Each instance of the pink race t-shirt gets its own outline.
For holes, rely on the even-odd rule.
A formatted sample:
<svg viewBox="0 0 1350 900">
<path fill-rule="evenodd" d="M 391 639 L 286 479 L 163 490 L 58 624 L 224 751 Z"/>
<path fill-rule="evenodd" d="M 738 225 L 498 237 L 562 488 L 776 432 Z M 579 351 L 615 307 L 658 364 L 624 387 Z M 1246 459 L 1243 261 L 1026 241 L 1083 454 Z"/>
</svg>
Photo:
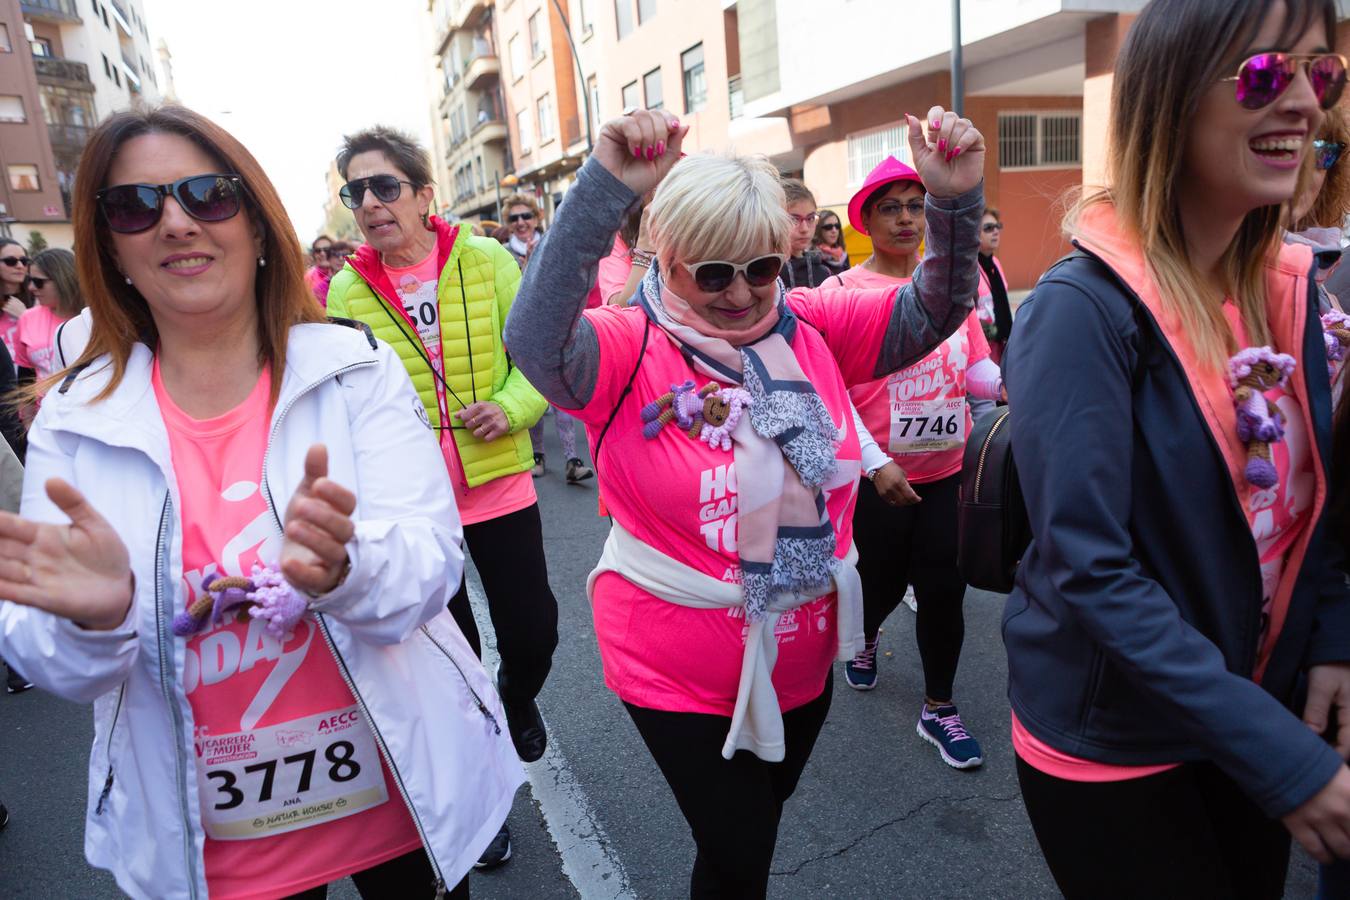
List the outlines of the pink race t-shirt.
<svg viewBox="0 0 1350 900">
<path fill-rule="evenodd" d="M 1263 588 L 1258 660 L 1267 658 L 1280 633 L 1270 628 L 1272 605 L 1291 550 L 1309 523 L 1309 513 L 1315 500 L 1316 482 L 1308 422 L 1293 390 L 1277 387 L 1263 393 L 1266 399 L 1280 411 L 1285 427 L 1284 439 L 1271 445 L 1272 459 L 1279 481 L 1270 489 L 1250 488 L 1244 510 L 1256 544 Z M 1175 767 L 1171 765 L 1145 766 L 1116 766 L 1073 757 L 1050 747 L 1029 733 L 1013 713 L 1012 736 L 1015 751 L 1031 766 L 1052 776 L 1073 781 L 1111 781 L 1142 777 Z M 1237 308 L 1230 301 L 1222 308 L 1240 347 L 1249 345 Z M 1296 369 L 1291 378 L 1303 377 Z"/>
<path fill-rule="evenodd" d="M 317 267 L 310 267 L 305 274 L 305 280 L 315 297 L 322 306 L 326 308 L 326 300 L 330 285 L 331 277 L 330 273 Z"/>
<path fill-rule="evenodd" d="M 409 320 L 415 324 L 420 340 L 437 375 L 436 383 L 441 423 L 448 426 L 453 420 L 449 414 L 442 380 L 445 374 L 438 297 L 439 275 L 437 250 L 433 249 L 424 259 L 408 267 L 383 266 L 385 276 L 394 288 Z M 529 472 L 524 472 L 499 478 L 473 488 L 469 488 L 452 432 L 446 427 L 439 432 L 439 440 L 454 489 L 462 524 L 468 525 L 492 519 L 528 507 L 538 499 Z"/>
<path fill-rule="evenodd" d="M 647 348 L 628 393 L 605 437 L 598 464 L 604 500 L 612 516 L 637 538 L 699 572 L 722 581 L 739 583 L 741 576 L 737 546 L 737 475 L 733 453 L 691 438 L 672 425 L 662 429 L 654 439 L 645 439 L 639 409 L 688 378 L 705 384 L 712 379 L 695 371 L 662 331 L 647 325 L 641 309 L 607 306 L 584 313 L 599 338 L 601 364 L 592 402 L 572 414 L 585 422 L 593 445 L 633 372 L 644 327 L 650 327 Z M 593 616 L 607 685 L 629 704 L 660 710 L 731 715 L 739 683 L 747 628 L 742 609 L 694 609 L 663 601 L 612 572 L 599 576 L 593 594 Z M 775 631 L 779 652 L 772 678 L 782 710 L 792 709 L 819 697 L 838 645 L 834 596 L 829 594 L 782 616 Z M 840 439 L 837 475 L 824 486 L 823 494 L 842 557 L 849 549 L 860 452 L 838 367 L 821 336 L 802 323 L 793 346 L 799 363 L 836 421 Z"/>
<path fill-rule="evenodd" d="M 206 877 L 212 898 L 262 898 L 288 896 L 373 866 L 421 847 L 419 836 L 356 702 L 312 616 L 306 616 L 284 643 L 268 634 L 260 620 L 244 617 L 209 626 L 187 639 L 183 684 L 193 713 L 196 770 L 203 822 Z M 281 533 L 261 493 L 260 480 L 269 427 L 270 377 L 266 370 L 244 403 L 220 416 L 202 421 L 187 416 L 165 392 L 157 360 L 151 378 L 168 435 L 181 509 L 183 577 L 188 606 L 200 596 L 202 577 L 210 572 L 248 576 L 254 563 L 278 564 Z"/>
<path fill-rule="evenodd" d="M 16 340 L 19 318 L 6 313 L 0 313 L 0 339 L 4 344 L 13 361 L 17 351 Z"/>
<path fill-rule="evenodd" d="M 878 446 L 898 463 L 911 483 L 930 483 L 959 473 L 972 420 L 966 398 L 966 370 L 990 355 L 990 346 L 974 311 L 950 338 L 922 360 L 889 376 L 850 388 L 850 396 Z M 827 295 L 832 287 L 876 288 L 893 287 L 908 283 L 909 279 L 897 279 L 857 266 L 828 279 L 819 289 Z"/>
<path fill-rule="evenodd" d="M 609 302 L 611 295 L 621 292 L 631 273 L 633 264 L 629 256 L 629 248 L 620 236 L 616 234 L 611 252 L 599 260 L 596 286 L 588 298 L 587 307 L 592 308 Z M 628 297 L 614 297 L 614 303 L 622 304 L 627 301 Z"/>
<path fill-rule="evenodd" d="M 66 319 L 60 317 L 51 309 L 40 304 L 27 310 L 19 319 L 14 338 L 14 362 L 16 367 L 33 368 L 39 381 L 55 373 L 56 369 L 55 361 L 54 340 L 56 330 Z"/>
</svg>

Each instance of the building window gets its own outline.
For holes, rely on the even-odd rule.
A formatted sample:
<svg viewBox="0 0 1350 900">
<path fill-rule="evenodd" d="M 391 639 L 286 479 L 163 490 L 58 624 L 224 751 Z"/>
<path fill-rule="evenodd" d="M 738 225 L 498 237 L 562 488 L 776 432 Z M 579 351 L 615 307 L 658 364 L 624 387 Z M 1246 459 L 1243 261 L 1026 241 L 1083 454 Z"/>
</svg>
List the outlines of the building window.
<svg viewBox="0 0 1350 900">
<path fill-rule="evenodd" d="M 744 93 L 740 74 L 732 77 L 728 80 L 729 108 L 729 118 L 734 119 L 742 118 L 744 112 Z"/>
<path fill-rule="evenodd" d="M 106 54 L 101 54 L 102 58 L 103 66 L 106 76 L 111 79 L 112 77 L 112 71 L 110 63 Z"/>
<path fill-rule="evenodd" d="M 633 10 L 632 5 L 633 0 L 614 0 L 617 31 L 618 38 L 621 40 L 631 34 L 634 28 Z"/>
<path fill-rule="evenodd" d="M 906 126 L 902 123 L 847 135 L 847 150 L 849 179 L 850 185 L 860 185 L 869 173 L 888 156 L 893 156 L 908 165 L 913 163 L 908 143 Z"/>
<path fill-rule="evenodd" d="M 1081 166 L 1081 114 L 1076 112 L 1056 113 L 1000 113 L 998 120 L 999 169 L 1060 168 Z"/>
<path fill-rule="evenodd" d="M 528 30 L 532 60 L 538 60 L 543 57 L 544 53 L 542 30 L 540 19 L 540 12 L 536 12 L 528 19 Z"/>
<path fill-rule="evenodd" d="M 576 0 L 576 13 L 574 19 L 579 24 L 582 36 L 587 37 L 593 33 L 593 21 L 591 15 L 591 6 L 596 0 Z"/>
<path fill-rule="evenodd" d="M 525 64 L 523 54 L 523 47 L 519 34 L 512 36 L 508 42 L 508 53 L 513 81 L 521 79 L 525 73 Z"/>
<path fill-rule="evenodd" d="M 516 122 L 521 151 L 522 156 L 529 154 L 531 151 L 533 141 L 530 124 L 529 110 L 523 109 L 516 112 Z"/>
<path fill-rule="evenodd" d="M 637 0 L 638 20 L 639 24 L 646 23 L 656 16 L 656 0 Z"/>
<path fill-rule="evenodd" d="M 600 97 L 597 78 L 594 74 L 588 77 L 586 87 L 590 105 L 590 116 L 593 135 L 599 136 L 601 120 L 600 106 Z"/>
<path fill-rule="evenodd" d="M 540 143 L 545 143 L 556 137 L 555 118 L 552 99 L 550 93 L 545 93 L 537 99 L 537 109 Z"/>
<path fill-rule="evenodd" d="M 122 85 L 122 83 L 119 70 L 114 67 L 112 71 L 114 83 L 120 88 Z"/>
<path fill-rule="evenodd" d="M 7 53 L 12 52 L 12 45 L 9 34 L 8 25 L 4 23 L 0 23 L 0 53 Z"/>
<path fill-rule="evenodd" d="M 16 163 L 7 166 L 10 189 L 14 191 L 36 192 L 41 190 L 37 164 Z"/>
<path fill-rule="evenodd" d="M 101 18 L 106 29 L 111 30 L 110 20 L 107 13 L 106 6 L 100 9 Z"/>
<path fill-rule="evenodd" d="M 23 123 L 27 121 L 21 95 L 0 95 L 0 122 L 7 123 Z"/>
<path fill-rule="evenodd" d="M 701 43 L 681 54 L 684 101 L 685 113 L 699 112 L 707 105 L 707 88 L 705 72 L 703 47 Z"/>
<path fill-rule="evenodd" d="M 651 109 L 663 109 L 663 99 L 661 77 L 661 70 L 657 68 L 643 75 L 643 84 L 646 108 Z"/>
<path fill-rule="evenodd" d="M 622 104 L 624 111 L 633 108 L 637 108 L 641 106 L 641 99 L 639 95 L 638 81 L 633 81 L 626 85 L 622 89 Z"/>
<path fill-rule="evenodd" d="M 30 41 L 30 47 L 34 57 L 49 58 L 53 57 L 52 47 L 50 39 L 37 37 Z"/>
</svg>

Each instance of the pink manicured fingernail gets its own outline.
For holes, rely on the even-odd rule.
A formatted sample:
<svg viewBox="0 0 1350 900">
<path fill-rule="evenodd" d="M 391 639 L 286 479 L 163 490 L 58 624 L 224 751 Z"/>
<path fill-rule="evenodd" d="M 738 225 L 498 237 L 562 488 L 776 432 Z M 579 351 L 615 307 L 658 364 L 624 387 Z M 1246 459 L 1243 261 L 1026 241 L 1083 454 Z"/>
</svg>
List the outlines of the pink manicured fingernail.
<svg viewBox="0 0 1350 900">
<path fill-rule="evenodd" d="M 957 157 L 961 154 L 962 150 L 963 149 L 959 147 L 954 151 L 953 156 L 953 158 Z"/>
<path fill-rule="evenodd" d="M 932 128 L 937 129 L 941 127 L 941 120 L 934 120 L 930 123 Z"/>
<path fill-rule="evenodd" d="M 635 158 L 641 158 L 641 148 L 635 146 L 632 151 Z"/>
<path fill-rule="evenodd" d="M 672 118 L 670 127 L 671 131 L 676 130 L 680 127 L 680 120 L 677 118 Z"/>
<path fill-rule="evenodd" d="M 666 141 L 659 141 L 657 147 L 657 156 L 664 156 L 666 151 Z"/>
<path fill-rule="evenodd" d="M 655 155 L 655 148 L 649 144 L 646 149 L 645 155 L 647 160 L 650 161 L 654 159 Z"/>
<path fill-rule="evenodd" d="M 953 160 L 955 156 L 955 152 L 947 152 L 945 159 L 949 162 Z"/>
<path fill-rule="evenodd" d="M 939 139 L 937 146 L 937 151 L 940 153 L 945 152 L 946 148 L 946 139 Z"/>
</svg>

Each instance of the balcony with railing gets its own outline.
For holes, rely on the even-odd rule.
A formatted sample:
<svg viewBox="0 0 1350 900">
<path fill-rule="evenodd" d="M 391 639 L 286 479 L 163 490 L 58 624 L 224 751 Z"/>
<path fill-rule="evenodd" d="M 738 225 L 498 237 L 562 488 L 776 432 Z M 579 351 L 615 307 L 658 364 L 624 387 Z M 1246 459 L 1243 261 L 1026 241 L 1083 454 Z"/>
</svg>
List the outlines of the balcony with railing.
<svg viewBox="0 0 1350 900">
<path fill-rule="evenodd" d="M 83 19 L 79 15 L 75 0 L 21 0 L 20 9 L 22 14 L 34 21 L 52 22 L 57 24 L 64 23 L 81 23 Z"/>
<path fill-rule="evenodd" d="M 60 155 L 63 151 L 77 155 L 87 142 L 92 129 L 88 126 L 63 124 L 47 124 L 47 132 L 54 151 Z"/>
<path fill-rule="evenodd" d="M 126 36 L 134 38 L 135 32 L 131 24 L 131 18 L 124 4 L 116 0 L 107 0 L 113 9 L 114 14 L 114 18 L 117 22 L 119 27 Z"/>
<path fill-rule="evenodd" d="M 34 57 L 34 68 L 39 84 L 78 90 L 93 91 L 94 87 L 86 63 L 54 57 Z"/>
<path fill-rule="evenodd" d="M 480 37 L 474 40 L 470 56 L 465 65 L 465 72 L 464 76 L 466 87 L 471 90 L 480 88 L 487 79 L 500 76 L 501 68 L 500 60 L 489 41 Z"/>
</svg>

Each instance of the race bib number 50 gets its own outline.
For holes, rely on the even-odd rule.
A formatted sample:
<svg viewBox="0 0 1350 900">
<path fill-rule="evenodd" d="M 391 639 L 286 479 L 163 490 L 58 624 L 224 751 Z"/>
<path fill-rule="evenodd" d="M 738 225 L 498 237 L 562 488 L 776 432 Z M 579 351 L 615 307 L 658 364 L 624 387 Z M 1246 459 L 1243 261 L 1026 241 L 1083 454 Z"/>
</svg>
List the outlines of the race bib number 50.
<svg viewBox="0 0 1350 900">
<path fill-rule="evenodd" d="M 889 449 L 892 454 L 937 452 L 963 448 L 966 440 L 966 401 L 964 397 L 927 401 L 896 401 L 892 403 Z"/>
<path fill-rule="evenodd" d="M 388 798 L 379 754 L 370 730 L 356 705 L 347 708 L 255 730 L 233 734 L 203 736 L 197 739 L 197 772 L 203 820 L 207 835 L 216 840 L 241 840 L 268 837 L 349 816 L 385 803 Z"/>
</svg>

